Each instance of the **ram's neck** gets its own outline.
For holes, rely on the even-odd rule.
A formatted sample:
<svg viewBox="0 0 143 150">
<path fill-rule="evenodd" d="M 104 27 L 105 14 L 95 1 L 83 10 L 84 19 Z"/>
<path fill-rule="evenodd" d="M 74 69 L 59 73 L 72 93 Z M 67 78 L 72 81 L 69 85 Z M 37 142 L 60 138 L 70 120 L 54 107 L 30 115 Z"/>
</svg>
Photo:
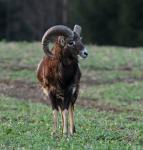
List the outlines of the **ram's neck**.
<svg viewBox="0 0 143 150">
<path fill-rule="evenodd" d="M 61 44 L 55 43 L 54 48 L 53 46 L 52 52 L 56 59 L 59 60 L 60 63 L 61 61 L 64 66 L 74 65 L 72 64 L 77 64 L 78 62 L 78 56 L 73 54 L 74 53 L 70 53 L 68 49 L 64 49 L 64 48 L 59 45 Z"/>
<path fill-rule="evenodd" d="M 68 65 L 73 65 L 78 63 L 78 59 L 77 55 L 75 55 L 69 52 L 67 48 L 66 50 L 63 50 L 62 53 L 62 61 L 63 65 L 70 66 Z"/>
<path fill-rule="evenodd" d="M 62 63 L 64 66 L 68 66 L 73 65 L 78 63 L 78 59 L 74 57 L 73 58 L 69 57 L 63 57 L 62 59 Z"/>
<path fill-rule="evenodd" d="M 53 46 L 52 52 L 54 56 L 57 60 L 61 60 L 62 54 L 62 47 L 57 43 L 55 43 L 54 48 Z"/>
</svg>

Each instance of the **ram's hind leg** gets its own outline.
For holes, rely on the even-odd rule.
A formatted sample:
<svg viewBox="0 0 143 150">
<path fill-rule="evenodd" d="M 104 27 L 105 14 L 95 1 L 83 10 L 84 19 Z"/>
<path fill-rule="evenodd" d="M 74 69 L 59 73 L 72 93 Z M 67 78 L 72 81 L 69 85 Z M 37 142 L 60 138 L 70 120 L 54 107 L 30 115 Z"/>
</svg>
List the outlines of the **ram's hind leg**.
<svg viewBox="0 0 143 150">
<path fill-rule="evenodd" d="M 52 106 L 53 112 L 53 130 L 52 132 L 53 136 L 57 131 L 58 121 L 58 106 L 55 94 L 51 92 L 50 91 L 49 96 Z"/>
<path fill-rule="evenodd" d="M 58 112 L 55 108 L 53 111 L 53 130 L 52 134 L 55 134 L 57 130 L 58 122 Z"/>
</svg>

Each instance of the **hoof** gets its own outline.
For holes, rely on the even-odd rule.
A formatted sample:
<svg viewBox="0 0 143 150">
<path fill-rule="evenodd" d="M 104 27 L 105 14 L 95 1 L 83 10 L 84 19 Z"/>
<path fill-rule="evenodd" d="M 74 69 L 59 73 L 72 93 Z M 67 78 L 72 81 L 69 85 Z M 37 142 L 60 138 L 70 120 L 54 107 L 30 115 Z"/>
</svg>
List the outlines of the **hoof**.
<svg viewBox="0 0 143 150">
<path fill-rule="evenodd" d="M 73 131 L 72 129 L 70 132 L 70 135 L 74 135 L 75 132 L 76 134 L 76 130 L 74 125 Z"/>
</svg>

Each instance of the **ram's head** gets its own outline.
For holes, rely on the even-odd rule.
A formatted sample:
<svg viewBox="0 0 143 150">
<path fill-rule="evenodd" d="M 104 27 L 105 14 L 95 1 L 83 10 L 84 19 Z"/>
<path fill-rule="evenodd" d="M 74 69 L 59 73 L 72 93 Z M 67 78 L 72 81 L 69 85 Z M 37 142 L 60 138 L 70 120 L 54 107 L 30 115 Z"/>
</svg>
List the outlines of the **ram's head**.
<svg viewBox="0 0 143 150">
<path fill-rule="evenodd" d="M 65 26 L 61 25 L 57 25 L 55 26 L 54 26 L 48 29 L 45 33 L 42 39 L 42 41 L 43 49 L 46 55 L 50 57 L 53 55 L 51 51 L 49 49 L 49 43 L 52 37 L 54 36 L 58 36 L 58 42 L 61 46 L 62 48 L 63 46 L 64 51 L 66 51 L 70 53 L 75 55 L 79 55 L 83 58 L 86 58 L 88 56 L 87 49 L 85 48 L 83 43 L 82 42 L 82 38 L 80 37 L 81 31 L 81 27 L 79 25 L 75 25 L 73 30 L 72 30 L 69 28 Z"/>
</svg>

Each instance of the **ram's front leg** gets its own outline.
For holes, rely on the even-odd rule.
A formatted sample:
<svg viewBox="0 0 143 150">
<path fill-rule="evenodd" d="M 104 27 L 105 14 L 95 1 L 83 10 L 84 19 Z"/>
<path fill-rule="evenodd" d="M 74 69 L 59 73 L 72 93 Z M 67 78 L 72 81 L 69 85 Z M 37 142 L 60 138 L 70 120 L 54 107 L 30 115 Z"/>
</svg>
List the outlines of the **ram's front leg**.
<svg viewBox="0 0 143 150">
<path fill-rule="evenodd" d="M 63 123 L 63 134 L 67 135 L 68 133 L 68 120 L 69 108 L 71 97 L 70 91 L 67 89 L 64 94 L 63 107 L 62 113 Z"/>
<path fill-rule="evenodd" d="M 77 86 L 75 83 L 72 87 L 71 94 L 71 98 L 69 108 L 69 114 L 70 128 L 70 134 L 72 135 L 76 132 L 75 128 L 74 119 L 74 104 L 78 96 L 78 91 L 79 87 L 78 83 Z"/>
<path fill-rule="evenodd" d="M 69 107 L 69 117 L 70 129 L 70 133 L 72 136 L 75 132 L 74 118 L 74 106 L 71 104 Z"/>
<path fill-rule="evenodd" d="M 62 112 L 62 118 L 63 130 L 63 134 L 67 135 L 68 133 L 68 109 L 66 107 Z"/>
</svg>

